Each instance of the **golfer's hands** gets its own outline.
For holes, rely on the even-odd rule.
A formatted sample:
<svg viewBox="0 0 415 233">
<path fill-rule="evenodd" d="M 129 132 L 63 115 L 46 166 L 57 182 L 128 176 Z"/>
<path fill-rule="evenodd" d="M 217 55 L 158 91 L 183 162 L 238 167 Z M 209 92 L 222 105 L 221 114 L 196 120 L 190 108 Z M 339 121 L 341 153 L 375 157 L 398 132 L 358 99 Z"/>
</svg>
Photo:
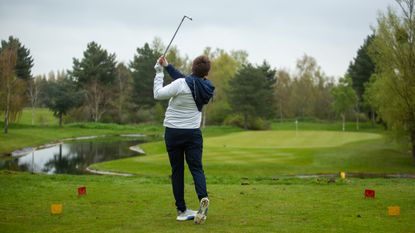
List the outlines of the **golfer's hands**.
<svg viewBox="0 0 415 233">
<path fill-rule="evenodd" d="M 168 65 L 167 59 L 163 56 L 162 56 L 158 59 L 158 63 L 160 63 L 163 67 L 167 67 Z"/>
</svg>

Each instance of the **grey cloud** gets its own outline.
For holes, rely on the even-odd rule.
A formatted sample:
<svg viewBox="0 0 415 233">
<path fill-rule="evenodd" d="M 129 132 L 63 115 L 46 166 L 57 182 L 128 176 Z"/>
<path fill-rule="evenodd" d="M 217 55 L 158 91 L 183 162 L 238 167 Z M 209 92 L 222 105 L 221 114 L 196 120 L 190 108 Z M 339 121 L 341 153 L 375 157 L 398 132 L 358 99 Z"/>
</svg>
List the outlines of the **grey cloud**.
<svg viewBox="0 0 415 233">
<path fill-rule="evenodd" d="M 376 15 L 379 10 L 385 10 L 387 5 L 395 4 L 393 0 L 303 0 L 299 1 L 269 0 L 232 1 L 228 0 L 195 1 L 187 0 L 165 1 L 146 1 L 132 0 L 122 1 L 78 0 L 68 1 L 46 0 L 0 0 L 0 39 L 6 39 L 10 34 L 19 37 L 32 51 L 35 61 L 34 73 L 46 73 L 51 70 L 71 68 L 72 57 L 80 57 L 88 41 L 95 40 L 111 52 L 115 52 L 119 60 L 126 61 L 131 59 L 137 47 L 157 36 L 161 37 L 166 44 L 169 40 L 181 18 L 185 14 L 192 16 L 195 20 L 187 23 L 181 30 L 176 42 L 182 53 L 193 55 L 200 53 L 204 46 L 219 47 L 227 50 L 234 49 L 247 50 L 253 62 L 259 62 L 264 59 L 270 61 L 274 67 L 293 67 L 292 63 L 303 52 L 312 52 L 308 55 L 315 56 L 329 74 L 342 75 L 356 51 L 370 31 L 370 26 L 376 23 Z"/>
</svg>

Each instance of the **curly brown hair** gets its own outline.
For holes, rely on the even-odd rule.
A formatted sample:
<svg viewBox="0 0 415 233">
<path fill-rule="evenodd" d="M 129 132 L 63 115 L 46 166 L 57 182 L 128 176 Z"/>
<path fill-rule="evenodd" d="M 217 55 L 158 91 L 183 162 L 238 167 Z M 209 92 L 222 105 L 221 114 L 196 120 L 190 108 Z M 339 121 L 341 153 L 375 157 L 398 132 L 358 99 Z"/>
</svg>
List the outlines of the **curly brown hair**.
<svg viewBox="0 0 415 233">
<path fill-rule="evenodd" d="M 198 77 L 200 77 L 202 78 L 208 75 L 211 66 L 210 61 L 208 57 L 204 55 L 202 55 L 195 58 L 192 65 L 192 74 Z"/>
</svg>

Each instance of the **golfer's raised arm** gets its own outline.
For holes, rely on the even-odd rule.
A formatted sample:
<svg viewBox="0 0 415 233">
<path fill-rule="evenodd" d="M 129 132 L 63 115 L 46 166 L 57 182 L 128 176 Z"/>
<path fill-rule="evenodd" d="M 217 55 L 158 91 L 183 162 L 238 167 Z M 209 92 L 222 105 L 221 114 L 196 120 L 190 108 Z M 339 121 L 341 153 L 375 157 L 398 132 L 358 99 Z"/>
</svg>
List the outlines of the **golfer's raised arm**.
<svg viewBox="0 0 415 233">
<path fill-rule="evenodd" d="M 185 78 L 185 75 L 183 74 L 174 67 L 173 65 L 169 64 L 165 67 L 166 69 L 166 70 L 173 79 L 175 80 L 179 78 Z"/>
<path fill-rule="evenodd" d="M 156 74 L 154 79 L 154 83 L 153 90 L 154 99 L 159 100 L 165 100 L 177 95 L 180 91 L 180 84 L 177 82 L 173 82 L 163 87 L 164 78 L 163 67 L 157 62 L 155 66 Z"/>
<path fill-rule="evenodd" d="M 159 58 L 158 62 L 164 67 L 171 77 L 175 80 L 179 78 L 185 78 L 186 76 L 176 69 L 173 65 L 169 64 L 166 58 L 162 56 L 162 57 Z"/>
</svg>

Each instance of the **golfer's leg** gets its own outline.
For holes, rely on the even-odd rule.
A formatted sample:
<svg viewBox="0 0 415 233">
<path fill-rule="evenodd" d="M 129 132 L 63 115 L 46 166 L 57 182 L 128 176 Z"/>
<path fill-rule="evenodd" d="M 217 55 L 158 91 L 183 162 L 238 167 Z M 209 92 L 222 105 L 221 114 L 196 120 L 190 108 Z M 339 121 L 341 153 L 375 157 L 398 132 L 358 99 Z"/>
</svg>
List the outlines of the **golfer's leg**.
<svg viewBox="0 0 415 233">
<path fill-rule="evenodd" d="M 203 140 L 202 135 L 200 129 L 194 131 L 191 138 L 186 145 L 185 152 L 186 156 L 186 161 L 193 177 L 196 192 L 198 196 L 199 200 L 203 198 L 208 196 L 206 186 L 206 181 L 203 168 L 202 162 Z"/>
<path fill-rule="evenodd" d="M 175 134 L 174 129 L 166 130 L 165 137 L 166 146 L 169 157 L 170 165 L 171 163 L 172 176 L 171 176 L 173 192 L 175 199 L 176 203 L 175 203 L 178 210 L 182 211 L 186 211 L 186 206 L 184 198 L 184 150 L 180 144 L 178 139 Z"/>
</svg>

